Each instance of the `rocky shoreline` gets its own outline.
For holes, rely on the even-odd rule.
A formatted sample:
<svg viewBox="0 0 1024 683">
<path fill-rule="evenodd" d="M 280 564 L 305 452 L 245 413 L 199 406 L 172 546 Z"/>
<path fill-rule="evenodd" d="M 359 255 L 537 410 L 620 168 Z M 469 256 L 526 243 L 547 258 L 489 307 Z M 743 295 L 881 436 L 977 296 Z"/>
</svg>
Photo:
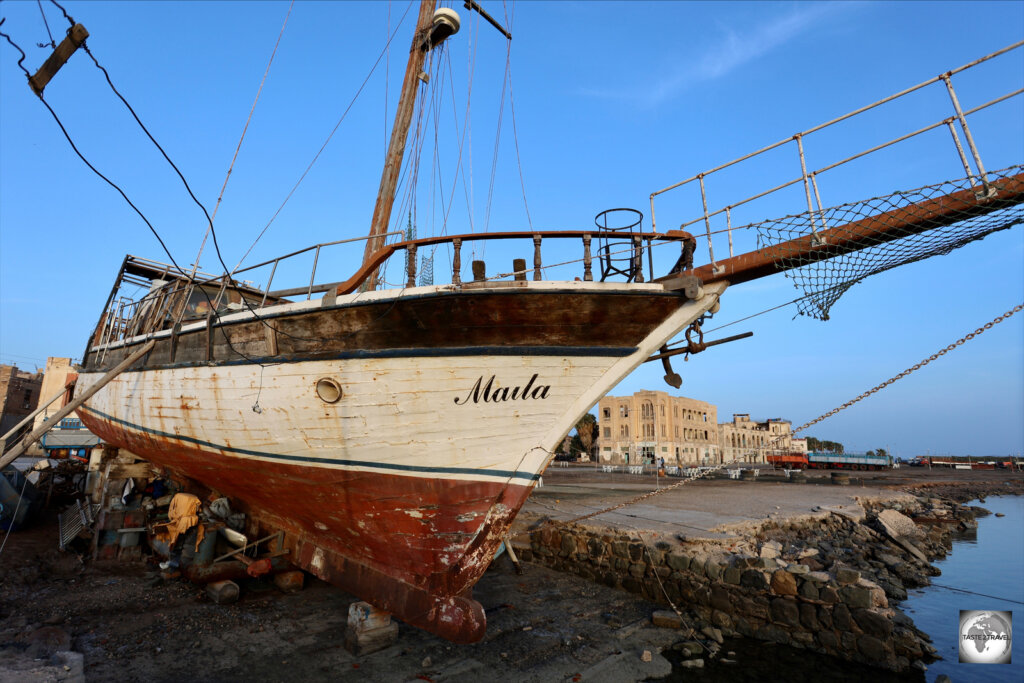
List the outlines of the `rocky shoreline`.
<svg viewBox="0 0 1024 683">
<path fill-rule="evenodd" d="M 989 511 L 962 503 L 995 495 L 1024 495 L 1024 481 L 931 483 L 894 489 L 891 494 L 856 499 L 856 504 L 815 510 L 814 514 L 788 519 L 774 519 L 734 526 L 732 540 L 692 540 L 655 533 L 586 525 L 542 525 L 516 547 L 522 559 L 630 592 L 670 608 L 653 614 L 654 624 L 682 630 L 674 649 L 683 667 L 703 667 L 708 659 L 728 662 L 730 653 L 719 651 L 726 638 L 745 637 L 780 644 L 900 673 L 925 669 L 936 653 L 929 639 L 898 606 L 910 588 L 927 586 L 940 571 L 930 563 L 949 554 L 955 533 L 977 527 L 976 519 Z"/>
</svg>

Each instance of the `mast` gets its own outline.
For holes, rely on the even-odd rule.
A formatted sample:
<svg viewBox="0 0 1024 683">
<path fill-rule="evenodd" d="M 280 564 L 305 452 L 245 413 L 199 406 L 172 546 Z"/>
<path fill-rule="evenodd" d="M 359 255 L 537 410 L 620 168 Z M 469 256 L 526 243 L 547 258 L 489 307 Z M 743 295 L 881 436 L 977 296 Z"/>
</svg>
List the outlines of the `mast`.
<svg viewBox="0 0 1024 683">
<path fill-rule="evenodd" d="M 370 227 L 369 238 L 366 242 L 363 263 L 367 262 L 375 252 L 384 246 L 383 233 L 387 231 L 412 116 L 421 73 L 430 41 L 429 33 L 434 22 L 435 0 L 421 0 L 421 4 L 393 127 Z M 379 271 L 375 267 L 365 282 L 364 289 L 370 291 L 377 289 Z"/>
</svg>

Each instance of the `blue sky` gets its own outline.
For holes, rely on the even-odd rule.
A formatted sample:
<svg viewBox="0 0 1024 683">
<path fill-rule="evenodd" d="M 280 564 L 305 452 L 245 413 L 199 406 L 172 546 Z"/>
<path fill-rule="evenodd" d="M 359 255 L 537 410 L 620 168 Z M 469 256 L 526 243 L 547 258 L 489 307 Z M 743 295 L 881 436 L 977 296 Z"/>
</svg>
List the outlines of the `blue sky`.
<svg viewBox="0 0 1024 683">
<path fill-rule="evenodd" d="M 587 228 L 602 209 L 624 206 L 642 210 L 649 230 L 649 193 L 971 61 L 1024 38 L 1023 3 L 705 3 L 521 2 L 507 5 L 491 0 L 484 6 L 513 30 L 512 44 L 455 2 L 464 24 L 437 62 L 414 201 L 407 182 L 397 197 L 395 222 L 403 227 L 414 204 L 419 235 L 491 230 Z M 319 242 L 362 236 L 367 231 L 415 8 L 305 180 L 270 222 L 364 81 L 409 4 L 296 2 L 216 217 L 225 260 L 233 267 L 268 223 L 247 264 Z M 756 336 L 674 364 L 685 380 L 680 394 L 716 403 L 722 420 L 734 412 L 806 422 L 886 379 L 1016 305 L 1024 292 L 1024 231 L 1018 226 L 944 256 L 889 272 L 858 284 L 838 302 L 828 323 L 795 316 L 793 306 L 729 327 L 722 335 L 751 330 Z M 166 260 L 154 238 L 126 203 L 76 158 L 54 122 L 24 83 L 13 48 L 0 42 L 0 361 L 30 369 L 50 356 L 79 356 L 125 253 Z M 209 209 L 213 208 L 289 5 L 285 2 L 68 2 L 67 11 L 90 31 L 89 47 Z M 1004 454 L 1024 450 L 1024 313 L 809 432 L 860 449 L 884 447 L 905 456 L 926 452 Z M 46 97 L 88 159 L 122 187 L 156 227 L 181 265 L 193 263 L 206 226 L 203 216 L 84 53 L 77 53 L 47 88 Z M 906 148 L 822 178 L 823 201 L 827 206 L 962 176 L 949 136 L 941 131 Z M 815 168 L 951 114 L 948 97 L 934 88 L 841 129 L 806 140 L 808 163 Z M 1024 97 L 972 117 L 972 128 L 987 169 L 1024 163 Z M 1024 85 L 1024 49 L 1020 49 L 953 80 L 965 109 Z M 789 148 L 707 184 L 716 205 L 753 194 L 793 175 L 796 160 Z M 799 294 L 786 278 L 775 276 L 728 290 L 711 328 L 791 300 Z M 27 51 L 30 71 L 46 58 L 46 29 L 35 1 L 0 2 L 5 30 Z M 699 197 L 680 189 L 657 200 L 659 231 L 700 215 Z M 358 264 L 359 248 L 341 248 L 317 266 L 327 279 L 345 279 Z M 754 220 L 801 211 L 789 196 L 752 205 L 736 219 Z M 652 363 L 625 379 L 613 393 L 666 388 Z M 510 269 L 511 255 L 478 249 L 491 272 Z M 66 25 L 57 8 L 42 4 L 58 41 Z M 545 247 L 546 262 L 578 258 L 574 250 Z M 209 247 L 200 261 L 208 272 L 220 269 Z M 507 55 L 512 90 L 503 89 Z M 288 273 L 301 282 L 304 265 Z"/>
</svg>

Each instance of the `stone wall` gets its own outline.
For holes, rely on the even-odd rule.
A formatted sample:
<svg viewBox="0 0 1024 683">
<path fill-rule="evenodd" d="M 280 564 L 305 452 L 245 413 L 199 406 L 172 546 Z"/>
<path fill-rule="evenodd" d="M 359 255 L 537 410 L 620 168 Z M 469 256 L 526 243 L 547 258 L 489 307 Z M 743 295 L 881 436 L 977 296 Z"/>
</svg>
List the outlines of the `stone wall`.
<svg viewBox="0 0 1024 683">
<path fill-rule="evenodd" d="M 862 521 L 828 513 L 800 520 L 767 522 L 738 543 L 682 542 L 653 534 L 623 533 L 604 528 L 575 525 L 542 528 L 517 545 L 522 559 L 640 595 L 653 602 L 676 606 L 690 626 L 712 639 L 743 636 L 809 650 L 894 671 L 904 671 L 931 659 L 935 651 L 928 636 L 915 628 L 911 619 L 888 603 L 906 597 L 906 587 L 925 585 L 935 569 L 873 527 L 877 510 Z M 934 526 L 916 540 L 930 558 L 943 553 L 949 544 L 950 528 Z M 949 512 L 957 520 L 966 515 Z M 966 510 L 970 522 L 974 513 Z"/>
</svg>

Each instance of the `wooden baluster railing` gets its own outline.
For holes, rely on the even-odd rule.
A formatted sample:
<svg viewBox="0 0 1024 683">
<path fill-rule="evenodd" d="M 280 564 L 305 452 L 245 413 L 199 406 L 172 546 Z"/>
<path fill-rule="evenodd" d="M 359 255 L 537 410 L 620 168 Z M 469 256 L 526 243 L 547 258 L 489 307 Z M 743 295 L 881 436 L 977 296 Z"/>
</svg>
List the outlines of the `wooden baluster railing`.
<svg viewBox="0 0 1024 683">
<path fill-rule="evenodd" d="M 584 281 L 593 281 L 592 268 L 591 243 L 591 237 L 589 234 L 583 236 L 584 256 Z"/>
<path fill-rule="evenodd" d="M 542 281 L 542 276 L 541 269 L 542 265 L 541 254 L 541 243 L 542 239 L 540 235 L 533 235 L 534 249 L 534 275 L 533 277 L 534 281 Z"/>
<path fill-rule="evenodd" d="M 461 238 L 452 238 L 453 252 L 453 261 L 452 284 L 458 285 L 461 284 L 461 246 L 462 242 Z"/>
</svg>

